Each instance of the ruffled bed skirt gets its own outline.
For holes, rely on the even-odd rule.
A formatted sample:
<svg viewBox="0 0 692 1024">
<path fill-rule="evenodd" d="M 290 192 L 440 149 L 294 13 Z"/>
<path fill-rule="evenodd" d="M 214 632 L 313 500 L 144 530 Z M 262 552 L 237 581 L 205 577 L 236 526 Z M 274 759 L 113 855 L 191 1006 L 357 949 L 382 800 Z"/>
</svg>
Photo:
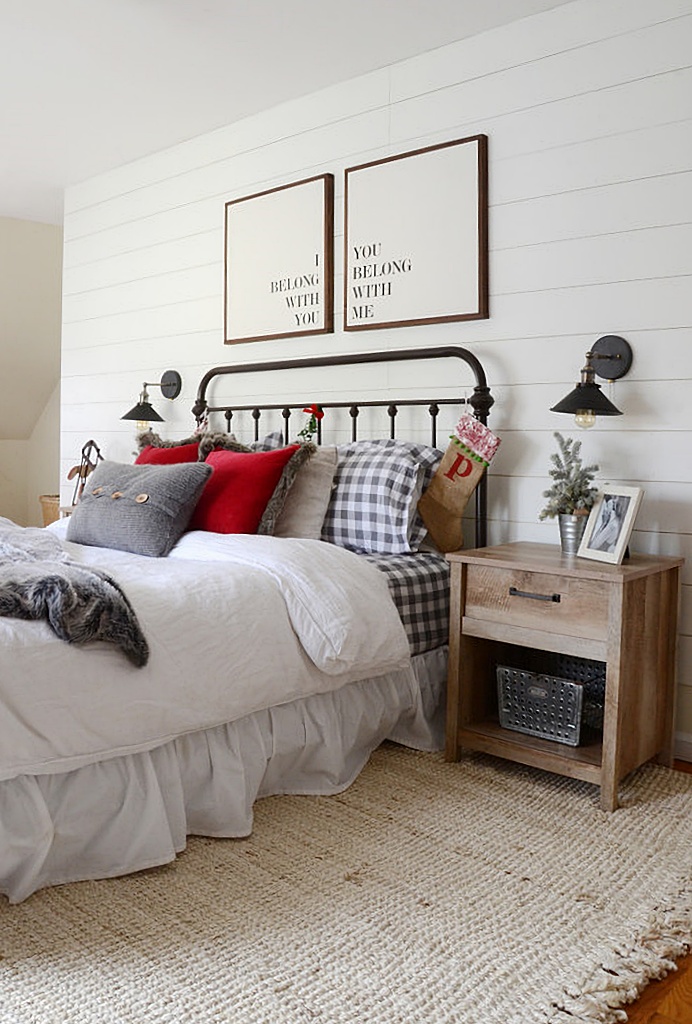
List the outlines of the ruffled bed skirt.
<svg viewBox="0 0 692 1024">
<path fill-rule="evenodd" d="M 331 795 L 348 787 L 365 765 L 372 751 L 386 738 L 422 750 L 442 749 L 447 648 L 440 648 L 413 658 L 413 671 L 392 672 L 375 679 L 352 683 L 332 692 L 257 712 L 237 721 L 205 731 L 184 735 L 149 751 L 114 758 L 64 773 L 17 777 L 0 783 L 0 889 L 11 902 L 19 902 L 41 887 L 74 881 L 116 876 L 168 863 L 186 846 L 186 836 L 243 837 L 252 831 L 254 801 L 263 796 L 283 794 Z"/>
</svg>

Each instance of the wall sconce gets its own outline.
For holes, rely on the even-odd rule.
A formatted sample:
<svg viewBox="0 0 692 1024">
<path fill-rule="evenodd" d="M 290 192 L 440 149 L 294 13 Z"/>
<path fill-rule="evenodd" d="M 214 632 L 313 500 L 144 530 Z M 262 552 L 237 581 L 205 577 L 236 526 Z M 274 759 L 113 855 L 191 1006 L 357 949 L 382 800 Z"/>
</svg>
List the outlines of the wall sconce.
<svg viewBox="0 0 692 1024">
<path fill-rule="evenodd" d="M 147 388 L 152 386 L 160 387 L 164 397 L 173 400 L 181 393 L 182 381 L 180 374 L 174 370 L 167 370 L 162 375 L 160 382 L 144 382 L 138 403 L 124 415 L 120 419 L 137 421 L 137 433 L 144 433 L 149 427 L 150 422 L 164 422 L 163 417 L 159 415 L 150 403 Z"/>
<path fill-rule="evenodd" d="M 581 380 L 571 392 L 553 407 L 550 411 L 574 414 L 576 426 L 587 429 L 593 426 L 597 416 L 622 415 L 621 411 L 604 395 L 599 384 L 594 381 L 596 375 L 610 382 L 622 378 L 631 368 L 633 356 L 632 349 L 626 340 L 618 336 L 608 335 L 597 340 L 586 355 L 586 362 L 581 371 Z"/>
</svg>

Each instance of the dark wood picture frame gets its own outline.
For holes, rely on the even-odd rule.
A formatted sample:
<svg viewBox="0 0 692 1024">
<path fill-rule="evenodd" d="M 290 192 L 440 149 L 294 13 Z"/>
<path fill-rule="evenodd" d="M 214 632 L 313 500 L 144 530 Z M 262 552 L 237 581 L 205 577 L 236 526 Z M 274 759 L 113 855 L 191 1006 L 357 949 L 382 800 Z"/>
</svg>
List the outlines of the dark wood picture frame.
<svg viewBox="0 0 692 1024">
<path fill-rule="evenodd" d="M 344 330 L 349 331 L 488 318 L 489 314 L 488 289 L 488 170 L 487 135 L 473 135 L 345 169 L 344 292 Z"/>
<path fill-rule="evenodd" d="M 333 285 L 334 175 L 323 174 L 229 201 L 225 205 L 224 239 L 225 243 L 224 276 L 224 343 L 230 344 L 333 332 Z"/>
</svg>

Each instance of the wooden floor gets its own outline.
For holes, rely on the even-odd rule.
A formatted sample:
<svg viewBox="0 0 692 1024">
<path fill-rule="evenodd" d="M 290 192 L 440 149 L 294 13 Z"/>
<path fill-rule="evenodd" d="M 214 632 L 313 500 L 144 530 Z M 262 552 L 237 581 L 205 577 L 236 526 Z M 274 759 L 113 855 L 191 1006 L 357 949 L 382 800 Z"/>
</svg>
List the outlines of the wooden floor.
<svg viewBox="0 0 692 1024">
<path fill-rule="evenodd" d="M 628 1024 L 692 1024 L 692 952 L 677 962 L 678 970 L 669 974 L 665 979 L 653 982 L 647 987 L 637 1001 L 624 1007 L 628 1017 Z M 675 768 L 692 773 L 692 762 L 676 762 Z"/>
</svg>

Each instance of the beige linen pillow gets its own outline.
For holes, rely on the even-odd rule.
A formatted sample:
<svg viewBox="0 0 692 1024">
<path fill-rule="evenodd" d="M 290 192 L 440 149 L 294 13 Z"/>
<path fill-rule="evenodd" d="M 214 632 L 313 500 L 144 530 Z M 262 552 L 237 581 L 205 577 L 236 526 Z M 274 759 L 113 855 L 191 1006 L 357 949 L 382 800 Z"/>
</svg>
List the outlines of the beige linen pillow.
<svg viewBox="0 0 692 1024">
<path fill-rule="evenodd" d="M 288 493 L 282 510 L 276 521 L 274 536 L 308 539 L 320 539 L 323 521 L 329 504 L 337 465 L 337 454 L 336 445 L 317 449 L 300 469 Z"/>
</svg>

